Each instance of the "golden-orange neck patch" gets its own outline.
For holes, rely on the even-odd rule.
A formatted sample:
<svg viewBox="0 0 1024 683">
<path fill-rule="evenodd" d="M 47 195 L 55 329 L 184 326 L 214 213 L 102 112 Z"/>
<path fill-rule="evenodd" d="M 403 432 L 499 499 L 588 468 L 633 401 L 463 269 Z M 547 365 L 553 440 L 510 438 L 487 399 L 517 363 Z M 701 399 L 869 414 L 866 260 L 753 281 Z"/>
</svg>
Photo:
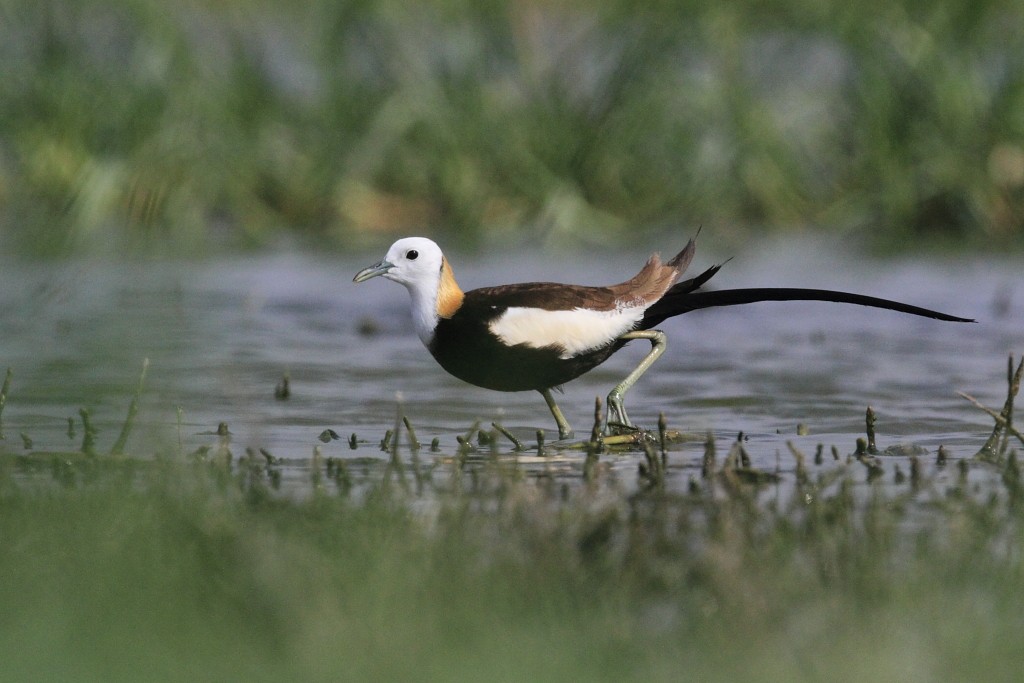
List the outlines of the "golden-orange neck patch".
<svg viewBox="0 0 1024 683">
<path fill-rule="evenodd" d="M 441 275 L 438 290 L 436 308 L 438 316 L 442 318 L 451 318 L 463 303 L 464 294 L 455 279 L 450 266 L 446 258 L 442 257 Z"/>
</svg>

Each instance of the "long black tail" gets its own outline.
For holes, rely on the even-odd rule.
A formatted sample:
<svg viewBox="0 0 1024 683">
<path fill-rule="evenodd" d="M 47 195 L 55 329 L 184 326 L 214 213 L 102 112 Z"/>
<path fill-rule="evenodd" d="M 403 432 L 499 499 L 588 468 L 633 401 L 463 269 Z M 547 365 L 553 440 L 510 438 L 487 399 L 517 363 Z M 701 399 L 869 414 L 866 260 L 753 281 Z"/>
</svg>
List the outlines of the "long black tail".
<svg viewBox="0 0 1024 683">
<path fill-rule="evenodd" d="M 961 322 L 976 322 L 972 319 L 963 318 L 908 304 L 870 296 L 830 290 L 798 288 L 751 288 L 710 291 L 695 291 L 716 273 L 721 266 L 713 266 L 697 277 L 676 284 L 656 303 L 648 309 L 639 325 L 638 329 L 650 329 L 658 325 L 666 319 L 698 309 L 745 304 L 767 301 L 821 301 L 853 304 L 895 311 L 944 321 Z"/>
</svg>

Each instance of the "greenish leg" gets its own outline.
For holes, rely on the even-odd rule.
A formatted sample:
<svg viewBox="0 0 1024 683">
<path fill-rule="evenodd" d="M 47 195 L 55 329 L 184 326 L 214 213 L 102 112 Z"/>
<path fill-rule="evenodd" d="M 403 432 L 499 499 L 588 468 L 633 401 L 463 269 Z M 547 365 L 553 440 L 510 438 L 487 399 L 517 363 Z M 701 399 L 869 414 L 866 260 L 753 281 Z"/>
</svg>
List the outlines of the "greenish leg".
<svg viewBox="0 0 1024 683">
<path fill-rule="evenodd" d="M 538 390 L 544 398 L 557 424 L 559 433 L 559 439 L 564 439 L 569 438 L 573 435 L 573 431 L 560 409 L 555 402 L 549 387 L 548 389 Z"/>
<path fill-rule="evenodd" d="M 606 424 L 610 434 L 614 426 L 618 430 L 631 430 L 636 429 L 628 417 L 625 410 L 623 400 L 625 394 L 664 351 L 667 344 L 667 339 L 664 333 L 658 330 L 642 330 L 627 333 L 621 336 L 622 340 L 647 339 L 652 343 L 652 349 L 636 368 L 609 393 L 607 400 L 607 413 Z"/>
</svg>

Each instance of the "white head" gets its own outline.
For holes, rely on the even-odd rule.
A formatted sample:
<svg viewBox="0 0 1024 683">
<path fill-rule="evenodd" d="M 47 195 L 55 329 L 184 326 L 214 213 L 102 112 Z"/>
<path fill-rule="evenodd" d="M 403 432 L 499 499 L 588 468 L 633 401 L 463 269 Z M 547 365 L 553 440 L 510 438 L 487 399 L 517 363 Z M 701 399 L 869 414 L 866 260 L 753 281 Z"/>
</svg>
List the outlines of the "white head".
<svg viewBox="0 0 1024 683">
<path fill-rule="evenodd" d="M 412 311 L 417 332 L 424 344 L 429 344 L 439 318 L 452 316 L 462 303 L 462 293 L 452 275 L 451 270 L 439 246 L 430 239 L 419 237 L 411 237 L 398 240 L 390 248 L 382 261 L 357 273 L 353 280 L 358 283 L 377 276 L 381 276 L 404 285 L 409 292 L 412 300 Z"/>
<path fill-rule="evenodd" d="M 436 290 L 440 279 L 443 255 L 437 244 L 430 239 L 419 237 L 411 237 L 398 240 L 390 248 L 382 261 L 359 272 L 354 278 L 354 282 L 361 282 L 376 276 L 381 276 L 404 285 L 411 290 L 416 289 Z"/>
</svg>

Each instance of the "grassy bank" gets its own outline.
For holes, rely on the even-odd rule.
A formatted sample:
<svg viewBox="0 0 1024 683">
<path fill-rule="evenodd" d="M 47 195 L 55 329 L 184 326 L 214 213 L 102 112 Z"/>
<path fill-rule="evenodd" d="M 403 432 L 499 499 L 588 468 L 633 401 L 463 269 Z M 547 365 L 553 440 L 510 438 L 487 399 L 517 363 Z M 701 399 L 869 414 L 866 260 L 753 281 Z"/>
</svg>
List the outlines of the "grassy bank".
<svg viewBox="0 0 1024 683">
<path fill-rule="evenodd" d="M 384 1 L 341 3 L 316 0 L 293 5 L 247 0 L 224 2 L 111 0 L 12 2 L 0 10 L 0 215 L 8 247 L 46 253 L 160 243 L 195 249 L 219 243 L 260 244 L 290 233 L 322 243 L 346 243 L 384 233 L 424 230 L 471 242 L 493 233 L 616 243 L 626 234 L 679 222 L 712 226 L 723 239 L 741 240 L 753 230 L 818 228 L 857 234 L 886 247 L 949 242 L 993 246 L 1018 241 L 1024 221 L 1024 53 L 1021 6 L 1004 0 L 816 5 L 795 0 L 774 6 L 668 2 L 638 12 L 633 4 L 435 2 L 411 6 Z"/>
</svg>

